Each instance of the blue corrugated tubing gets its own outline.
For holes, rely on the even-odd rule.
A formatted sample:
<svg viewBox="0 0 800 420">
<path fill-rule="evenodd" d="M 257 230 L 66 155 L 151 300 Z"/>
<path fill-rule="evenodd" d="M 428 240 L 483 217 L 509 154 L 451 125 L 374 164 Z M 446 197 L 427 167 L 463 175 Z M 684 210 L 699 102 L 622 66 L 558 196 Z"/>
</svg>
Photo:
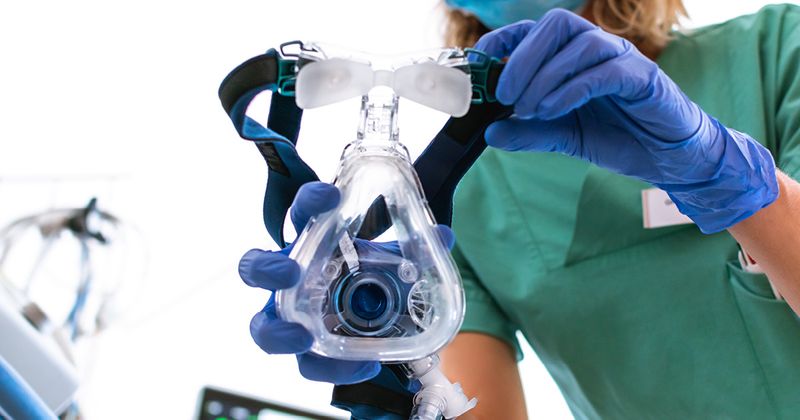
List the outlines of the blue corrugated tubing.
<svg viewBox="0 0 800 420">
<path fill-rule="evenodd" d="M 57 418 L 54 415 L 40 398 L 11 366 L 0 355 L 0 411 L 7 415 L 12 419 L 21 420 L 53 420 Z"/>
</svg>

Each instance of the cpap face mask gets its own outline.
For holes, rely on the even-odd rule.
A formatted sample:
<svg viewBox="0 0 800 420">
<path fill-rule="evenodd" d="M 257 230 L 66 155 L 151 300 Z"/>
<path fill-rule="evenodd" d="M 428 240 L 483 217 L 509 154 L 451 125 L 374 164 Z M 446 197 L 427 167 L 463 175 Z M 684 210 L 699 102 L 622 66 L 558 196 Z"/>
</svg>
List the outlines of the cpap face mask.
<svg viewBox="0 0 800 420">
<path fill-rule="evenodd" d="M 338 207 L 311 220 L 296 241 L 290 255 L 300 266 L 302 280 L 295 287 L 277 292 L 276 298 L 278 313 L 286 321 L 301 323 L 315 338 L 311 351 L 327 357 L 348 360 L 374 360 L 384 362 L 405 362 L 411 376 L 431 375 L 435 367 L 433 355 L 451 341 L 461 325 L 464 315 L 464 295 L 459 274 L 447 248 L 440 237 L 407 150 L 400 142 L 397 122 L 399 96 L 456 116 L 465 115 L 471 103 L 472 92 L 466 57 L 459 50 L 441 50 L 433 57 L 427 56 L 389 68 L 376 68 L 370 63 L 339 57 L 327 58 L 319 45 L 313 45 L 300 57 L 309 61 L 298 71 L 295 94 L 299 108 L 310 109 L 358 96 L 362 98 L 357 137 L 344 149 L 334 183 L 342 194 Z M 376 210 L 384 212 L 395 232 L 396 246 L 381 246 L 357 237 Z M 454 417 L 472 408 L 477 401 L 468 399 L 437 370 L 440 388 L 446 385 L 450 395 L 448 417 Z M 446 395 L 436 395 L 431 401 L 442 400 Z M 422 408 L 429 409 L 432 403 L 425 403 Z"/>
<path fill-rule="evenodd" d="M 341 191 L 341 201 L 338 207 L 311 220 L 294 244 L 290 257 L 300 265 L 303 280 L 295 287 L 278 292 L 276 299 L 279 315 L 287 321 L 300 323 L 315 336 L 312 351 L 328 357 L 349 360 L 375 360 L 385 362 L 402 362 L 420 359 L 435 353 L 450 341 L 459 329 L 464 313 L 463 292 L 458 271 L 438 233 L 407 150 L 399 141 L 397 121 L 399 95 L 404 94 L 414 101 L 451 114 L 465 114 L 471 102 L 471 82 L 468 74 L 457 66 L 466 64 L 466 59 L 454 50 L 443 50 L 437 58 L 426 57 L 394 69 L 373 69 L 370 64 L 343 58 L 320 58 L 321 46 L 311 45 L 316 54 L 300 56 L 309 60 L 298 72 L 295 95 L 298 106 L 307 109 L 361 96 L 361 116 L 356 139 L 344 149 L 334 183 Z M 383 247 L 357 238 L 371 216 L 370 211 L 376 203 L 385 213 L 396 235 L 397 246 Z"/>
<path fill-rule="evenodd" d="M 455 418 L 475 406 L 477 400 L 466 398 L 458 384 L 451 384 L 438 368 L 437 352 L 453 339 L 464 318 L 464 294 L 458 270 L 437 228 L 434 216 L 449 225 L 454 186 L 484 149 L 483 131 L 492 121 L 511 115 L 511 110 L 496 104 L 492 91 L 503 64 L 475 50 L 442 49 L 423 54 L 392 57 L 366 56 L 322 44 L 293 42 L 282 45 L 280 55 L 274 50 L 243 63 L 228 76 L 220 88 L 220 98 L 241 136 L 254 141 L 270 167 L 264 211 L 268 232 L 283 246 L 282 223 L 291 200 L 301 184 L 318 179 L 295 151 L 302 111 L 361 96 L 361 108 L 356 139 L 344 148 L 333 184 L 339 188 L 342 198 L 336 208 L 311 219 L 293 244 L 290 256 L 301 268 L 301 281 L 292 288 L 276 291 L 276 312 L 284 320 L 301 324 L 315 337 L 310 351 L 333 359 L 371 361 L 398 365 L 408 378 L 419 381 L 423 387 L 415 396 L 411 419 Z M 398 106 L 401 97 L 454 116 L 413 165 L 408 152 L 399 141 Z M 258 92 L 269 89 L 274 91 L 267 129 L 245 116 L 246 106 Z M 286 52 L 290 46 L 300 47 L 298 52 Z M 374 242 L 375 237 L 397 242 Z M 391 226 L 393 238 L 384 233 Z"/>
</svg>

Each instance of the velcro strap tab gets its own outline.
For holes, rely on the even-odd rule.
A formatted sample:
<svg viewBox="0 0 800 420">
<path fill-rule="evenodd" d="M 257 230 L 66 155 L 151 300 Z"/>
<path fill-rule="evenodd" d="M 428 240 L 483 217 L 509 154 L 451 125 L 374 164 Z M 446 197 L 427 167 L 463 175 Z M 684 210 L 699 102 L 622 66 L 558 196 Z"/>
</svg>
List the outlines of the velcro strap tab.
<svg viewBox="0 0 800 420">
<path fill-rule="evenodd" d="M 262 91 L 268 89 L 270 85 L 276 85 L 278 77 L 278 54 L 275 49 L 271 49 L 264 54 L 254 57 L 241 64 L 228 74 L 221 84 L 218 93 L 220 100 L 225 111 L 230 115 L 232 109 L 235 103 L 252 90 L 263 87 Z"/>
</svg>

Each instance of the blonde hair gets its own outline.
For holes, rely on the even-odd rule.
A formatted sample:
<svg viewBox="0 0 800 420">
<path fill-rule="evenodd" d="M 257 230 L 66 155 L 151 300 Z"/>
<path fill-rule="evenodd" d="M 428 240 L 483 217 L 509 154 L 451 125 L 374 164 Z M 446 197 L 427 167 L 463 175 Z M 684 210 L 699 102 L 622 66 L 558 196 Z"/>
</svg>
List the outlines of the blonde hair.
<svg viewBox="0 0 800 420">
<path fill-rule="evenodd" d="M 682 0 L 589 0 L 583 12 L 584 17 L 589 17 L 599 26 L 609 32 L 623 37 L 634 43 L 645 54 L 653 53 L 663 48 L 671 38 L 672 29 L 678 24 L 681 17 L 686 17 L 687 13 Z M 472 47 L 480 36 L 489 31 L 479 20 L 470 14 L 445 5 L 445 14 L 447 22 L 444 37 L 446 46 Z"/>
</svg>

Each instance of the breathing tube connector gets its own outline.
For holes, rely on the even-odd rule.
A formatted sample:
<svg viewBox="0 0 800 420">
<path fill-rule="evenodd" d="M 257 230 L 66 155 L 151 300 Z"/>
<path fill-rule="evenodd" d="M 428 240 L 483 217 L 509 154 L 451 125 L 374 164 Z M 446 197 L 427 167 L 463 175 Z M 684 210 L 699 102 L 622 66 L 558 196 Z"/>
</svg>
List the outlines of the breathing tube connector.
<svg viewBox="0 0 800 420">
<path fill-rule="evenodd" d="M 452 419 L 460 416 L 476 406 L 477 398 L 468 399 L 459 383 L 451 383 L 439 368 L 439 358 L 436 354 L 420 360 L 405 364 L 405 368 L 409 377 L 420 381 L 421 388 L 414 397 L 414 406 L 411 413 L 410 420 L 431 420 Z"/>
<path fill-rule="evenodd" d="M 444 403 L 441 399 L 434 395 L 429 395 L 427 393 L 421 398 L 415 397 L 415 403 L 411 413 L 410 420 L 440 420 L 444 419 L 443 413 Z M 421 393 L 416 395 L 421 395 Z"/>
</svg>

